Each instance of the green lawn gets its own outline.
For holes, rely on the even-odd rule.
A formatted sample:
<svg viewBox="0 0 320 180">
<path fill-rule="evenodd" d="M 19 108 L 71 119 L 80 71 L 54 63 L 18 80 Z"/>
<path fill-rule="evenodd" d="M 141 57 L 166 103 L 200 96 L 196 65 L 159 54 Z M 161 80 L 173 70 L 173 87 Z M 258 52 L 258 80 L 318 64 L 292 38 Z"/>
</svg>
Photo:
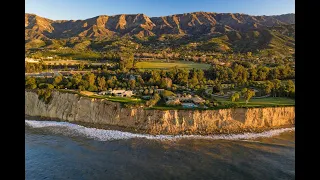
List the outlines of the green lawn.
<svg viewBox="0 0 320 180">
<path fill-rule="evenodd" d="M 252 107 L 267 106 L 292 106 L 290 105 L 294 106 L 295 104 L 295 100 L 290 98 L 280 97 L 266 97 L 268 98 L 257 99 L 253 99 L 249 100 L 248 104 L 246 105 L 245 100 L 242 98 L 238 101 L 239 105 L 245 105 L 248 107 Z M 223 103 L 224 104 L 231 103 L 231 101 L 230 100 L 225 98 L 215 97 L 216 100 Z"/>
<path fill-rule="evenodd" d="M 176 66 L 179 68 L 183 68 L 190 69 L 194 68 L 197 69 L 209 69 L 211 65 L 207 64 L 200 63 L 196 63 L 189 61 L 172 61 L 168 62 L 164 60 L 153 60 L 151 61 L 145 61 L 136 63 L 136 67 L 140 69 L 168 69 L 173 67 Z"/>
<path fill-rule="evenodd" d="M 62 92 L 69 93 L 77 94 L 81 96 L 86 97 L 100 99 L 105 99 L 109 101 L 123 103 L 128 103 L 132 104 L 141 103 L 145 103 L 145 100 L 139 99 L 141 98 L 129 97 L 121 97 L 105 95 L 92 95 L 88 96 L 88 95 L 81 94 L 78 92 L 73 90 L 69 90 L 59 89 L 58 91 Z"/>
<path fill-rule="evenodd" d="M 141 98 L 129 97 L 123 97 L 111 96 L 107 95 L 103 96 L 97 95 L 93 95 L 88 97 L 91 97 L 89 98 L 105 99 L 109 101 L 115 102 L 126 103 L 144 103 L 144 100 L 140 99 Z"/>
</svg>

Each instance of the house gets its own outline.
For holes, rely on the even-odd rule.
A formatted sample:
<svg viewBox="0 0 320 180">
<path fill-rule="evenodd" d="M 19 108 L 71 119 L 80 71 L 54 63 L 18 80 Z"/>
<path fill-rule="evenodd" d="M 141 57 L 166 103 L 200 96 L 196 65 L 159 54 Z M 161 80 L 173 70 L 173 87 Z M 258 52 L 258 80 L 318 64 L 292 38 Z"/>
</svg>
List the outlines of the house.
<svg viewBox="0 0 320 180">
<path fill-rule="evenodd" d="M 182 103 L 181 106 L 182 104 L 183 108 L 196 108 L 199 106 L 194 104 L 194 103 Z"/>
<path fill-rule="evenodd" d="M 176 99 L 176 97 L 174 96 L 166 96 L 165 99 L 167 101 Z"/>
<path fill-rule="evenodd" d="M 129 91 L 125 90 L 115 90 L 111 91 L 111 94 L 114 94 L 115 96 L 124 97 L 130 97 L 134 94 L 133 93 L 130 89 Z"/>
<path fill-rule="evenodd" d="M 123 97 L 123 95 L 125 92 L 125 90 L 114 90 L 110 92 L 112 93 L 110 94 L 114 94 L 112 95 Z"/>
<path fill-rule="evenodd" d="M 185 96 L 180 96 L 179 99 L 181 102 L 187 103 L 191 103 L 192 101 L 192 96 L 191 95 L 187 95 Z"/>
<path fill-rule="evenodd" d="M 128 90 L 109 90 L 107 91 L 102 91 L 97 94 L 102 95 L 112 94 L 116 96 L 123 97 L 130 97 L 135 94 L 130 90 L 126 91 Z"/>
<path fill-rule="evenodd" d="M 146 100 L 150 100 L 151 98 L 151 96 L 142 96 L 142 99 Z"/>
<path fill-rule="evenodd" d="M 101 95 L 105 95 L 108 94 L 108 91 L 102 91 L 97 94 Z"/>
<path fill-rule="evenodd" d="M 155 92 L 159 94 L 162 94 L 164 91 L 164 89 L 156 89 Z"/>
<path fill-rule="evenodd" d="M 177 105 L 181 104 L 180 100 L 177 98 L 175 99 L 173 99 L 166 101 L 166 105 Z"/>
<path fill-rule="evenodd" d="M 134 75 L 130 75 L 129 78 L 129 80 L 136 80 L 136 77 Z"/>
<path fill-rule="evenodd" d="M 197 97 L 193 97 L 192 100 L 195 104 L 200 104 L 205 102 L 205 100 L 201 98 L 196 96 Z"/>
<path fill-rule="evenodd" d="M 25 58 L 25 62 L 34 63 L 38 63 L 40 61 L 30 58 Z"/>
</svg>

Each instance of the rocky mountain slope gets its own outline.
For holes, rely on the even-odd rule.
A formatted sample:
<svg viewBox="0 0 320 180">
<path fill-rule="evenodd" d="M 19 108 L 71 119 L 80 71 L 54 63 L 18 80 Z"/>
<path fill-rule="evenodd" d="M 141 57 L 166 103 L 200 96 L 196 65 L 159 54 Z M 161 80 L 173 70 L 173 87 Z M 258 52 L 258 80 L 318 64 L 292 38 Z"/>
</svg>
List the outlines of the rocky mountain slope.
<svg viewBox="0 0 320 180">
<path fill-rule="evenodd" d="M 32 14 L 25 14 L 25 39 L 27 40 L 42 39 L 40 40 L 67 38 L 77 37 L 96 38 L 100 38 L 116 36 L 122 36 L 127 35 L 132 36 L 134 35 L 139 37 L 158 36 L 165 34 L 180 35 L 187 35 L 191 36 L 198 35 L 210 35 L 218 33 L 224 33 L 234 31 L 245 32 L 251 30 L 259 29 L 267 27 L 289 25 L 295 23 L 295 14 L 288 14 L 273 16 L 253 16 L 245 14 L 233 13 L 194 12 L 194 13 L 177 14 L 168 16 L 158 17 L 149 17 L 143 14 L 123 14 L 111 16 L 103 15 L 83 20 L 52 20 Z"/>
</svg>

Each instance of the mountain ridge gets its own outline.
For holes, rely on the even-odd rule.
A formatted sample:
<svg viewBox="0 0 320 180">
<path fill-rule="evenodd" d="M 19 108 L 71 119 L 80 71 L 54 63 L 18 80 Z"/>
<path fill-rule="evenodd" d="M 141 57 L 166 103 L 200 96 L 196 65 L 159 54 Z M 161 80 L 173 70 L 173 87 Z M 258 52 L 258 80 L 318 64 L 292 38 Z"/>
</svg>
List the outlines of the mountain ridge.
<svg viewBox="0 0 320 180">
<path fill-rule="evenodd" d="M 78 37 L 95 38 L 101 38 L 127 35 L 140 37 L 160 36 L 164 34 L 181 35 L 187 35 L 191 36 L 196 35 L 209 35 L 217 33 L 225 33 L 231 31 L 238 31 L 242 32 L 250 30 L 274 26 L 290 25 L 295 23 L 295 14 L 292 13 L 280 15 L 266 16 L 255 16 L 239 13 L 225 13 L 203 12 L 191 12 L 193 13 L 174 14 L 174 15 L 155 17 L 149 17 L 144 14 L 121 14 L 109 16 L 110 15 L 101 15 L 83 20 L 53 20 L 33 14 L 27 13 L 25 15 L 25 40 L 41 39 L 42 40 Z"/>
</svg>

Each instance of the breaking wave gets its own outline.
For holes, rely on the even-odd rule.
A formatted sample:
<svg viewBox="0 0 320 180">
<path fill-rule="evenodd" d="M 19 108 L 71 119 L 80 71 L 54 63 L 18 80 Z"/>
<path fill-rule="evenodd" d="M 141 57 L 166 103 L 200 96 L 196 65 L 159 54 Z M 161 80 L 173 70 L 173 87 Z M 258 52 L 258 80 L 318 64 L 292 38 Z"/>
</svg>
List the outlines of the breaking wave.
<svg viewBox="0 0 320 180">
<path fill-rule="evenodd" d="M 53 132 L 66 134 L 69 135 L 80 135 L 97 140 L 102 141 L 118 140 L 122 140 L 136 138 L 142 138 L 156 140 L 177 140 L 185 138 L 192 139 L 200 139 L 223 140 L 237 140 L 252 139 L 264 137 L 269 137 L 276 136 L 282 133 L 290 131 L 294 131 L 295 129 L 294 127 L 290 128 L 286 128 L 271 130 L 259 133 L 249 133 L 237 134 L 215 135 L 209 135 L 205 136 L 199 135 L 159 135 L 137 134 L 128 132 L 124 132 L 116 130 L 108 130 L 92 128 L 88 128 L 83 126 L 66 122 L 45 121 L 25 120 L 25 125 L 34 128 L 47 128 Z"/>
</svg>

